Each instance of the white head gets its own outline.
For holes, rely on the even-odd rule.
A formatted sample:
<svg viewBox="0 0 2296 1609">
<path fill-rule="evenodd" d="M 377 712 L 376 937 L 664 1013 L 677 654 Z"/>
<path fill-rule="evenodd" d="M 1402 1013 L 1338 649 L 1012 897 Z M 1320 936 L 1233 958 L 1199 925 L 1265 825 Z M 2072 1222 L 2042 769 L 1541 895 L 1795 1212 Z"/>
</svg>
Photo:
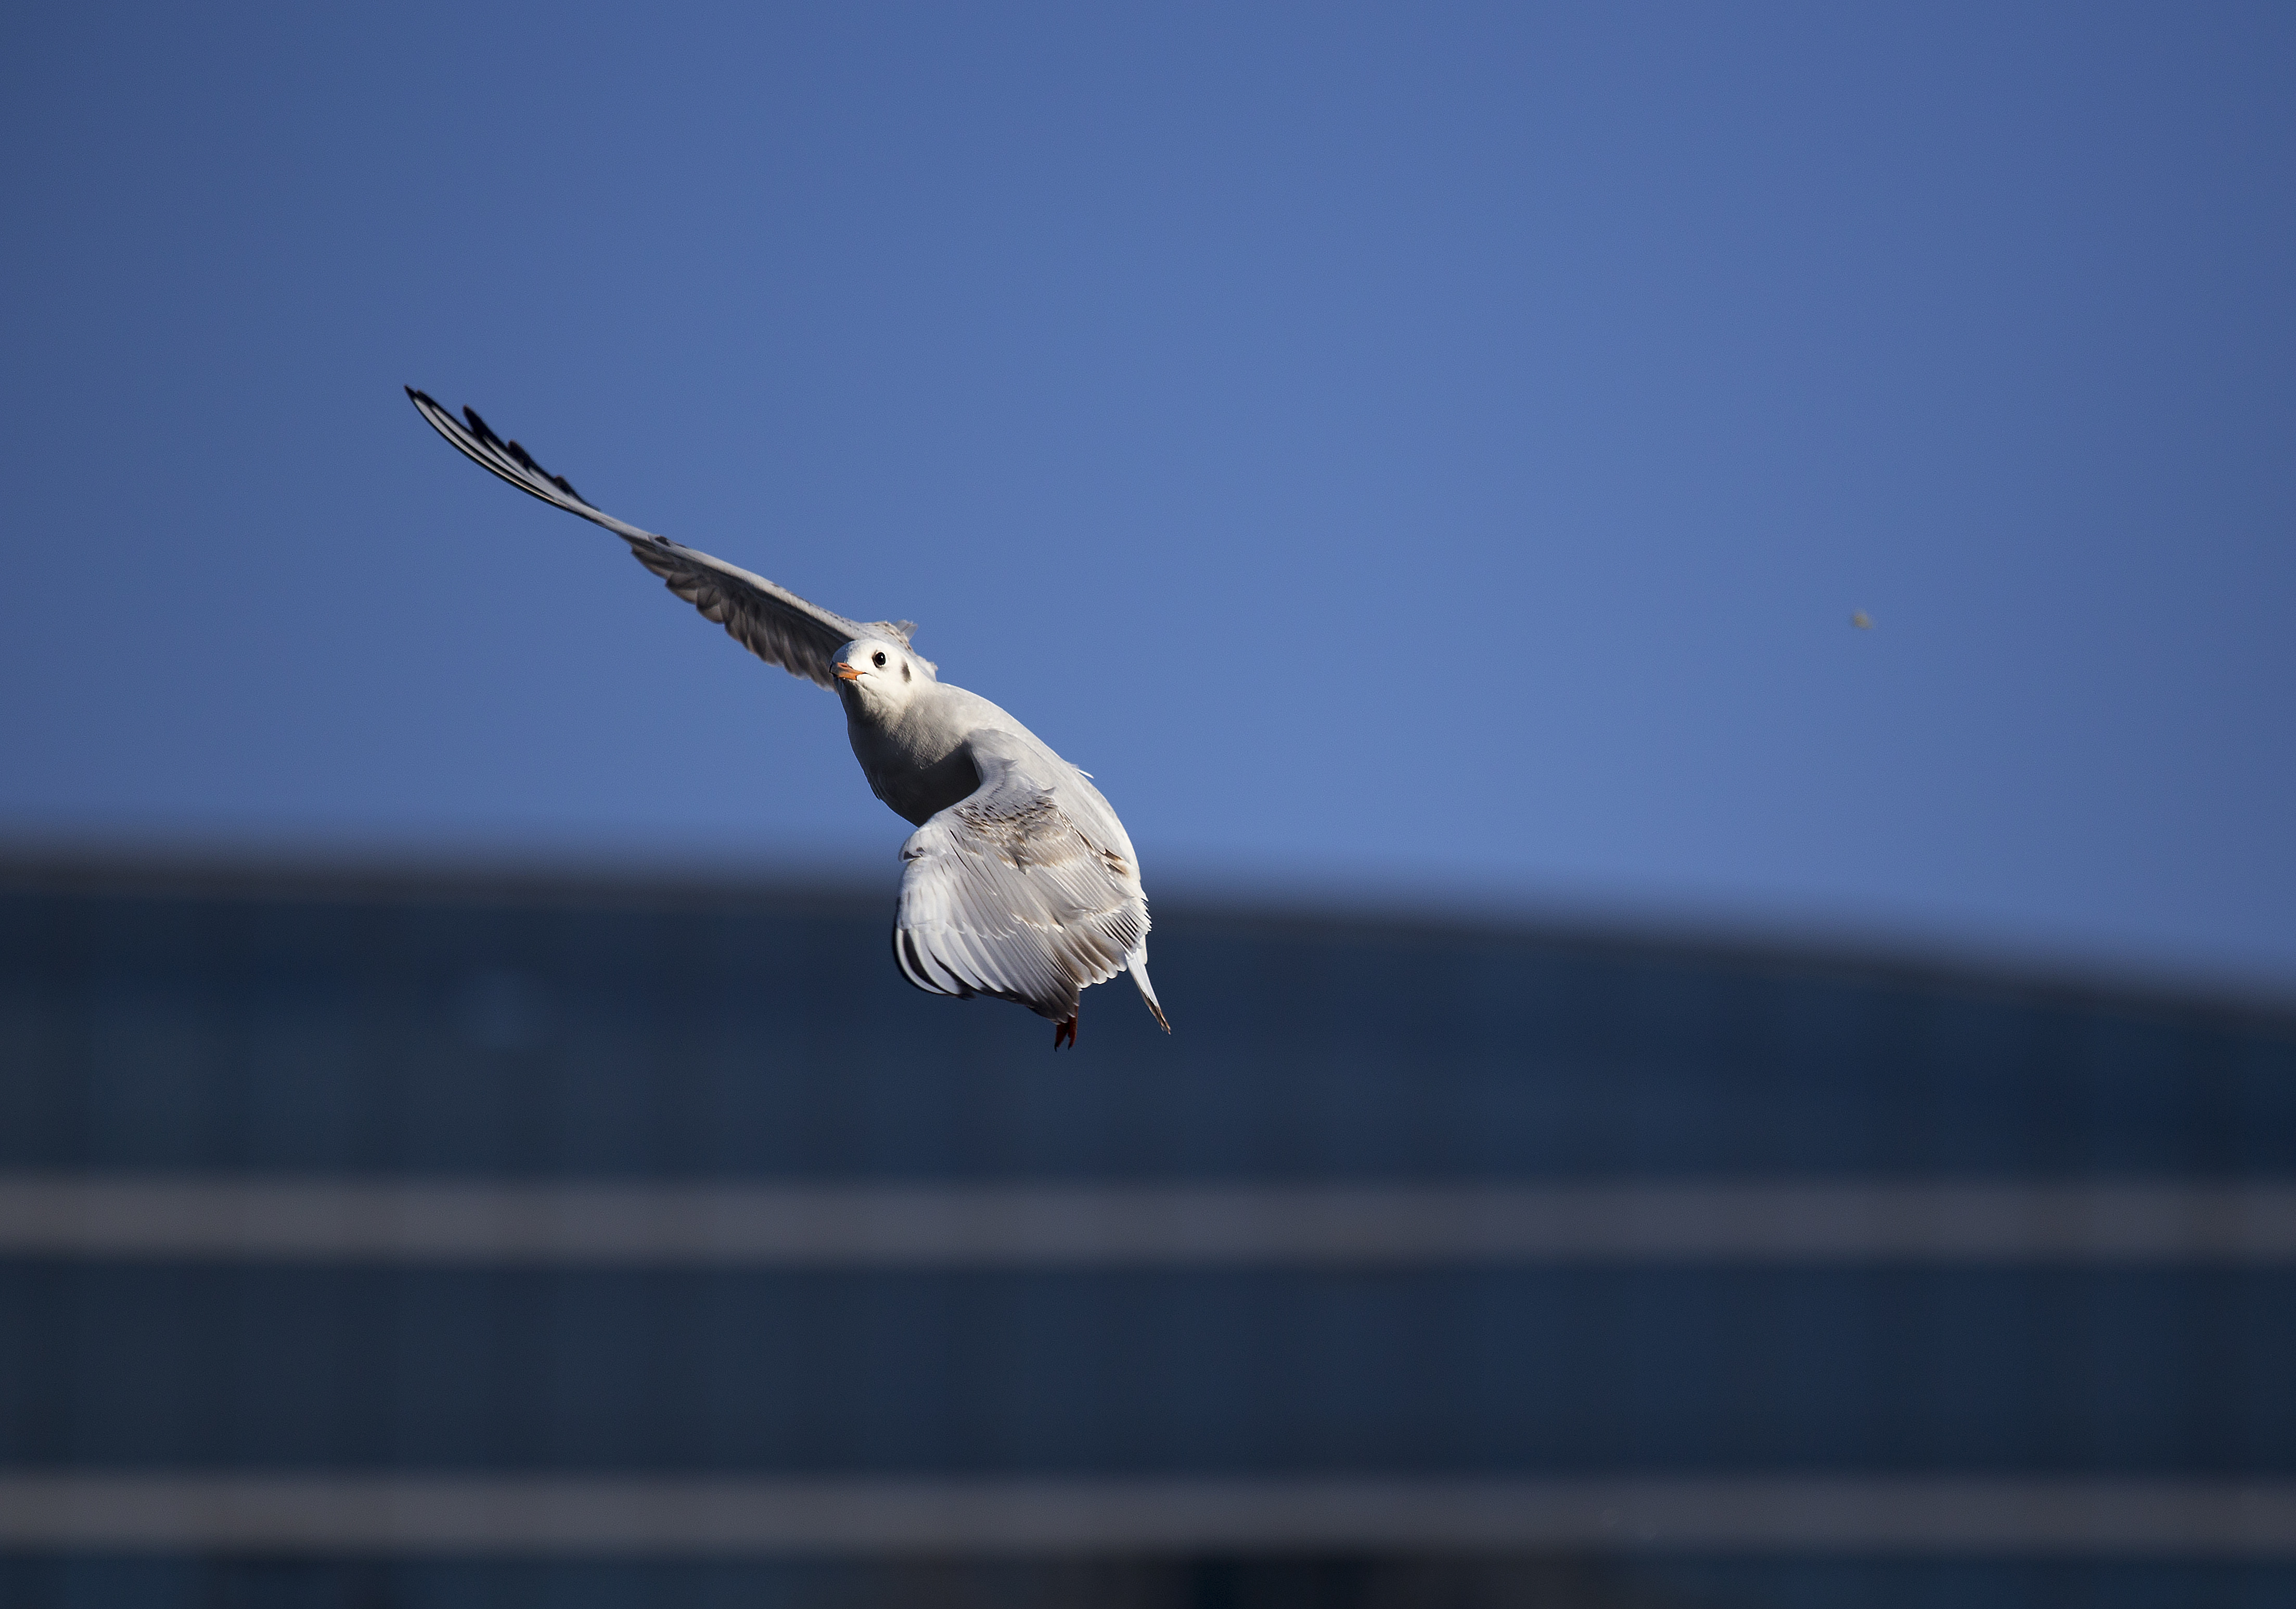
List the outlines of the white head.
<svg viewBox="0 0 2296 1609">
<path fill-rule="evenodd" d="M 844 644 L 832 664 L 842 699 L 857 712 L 885 719 L 895 717 L 935 680 L 933 667 L 898 642 L 889 638 L 865 635 Z"/>
</svg>

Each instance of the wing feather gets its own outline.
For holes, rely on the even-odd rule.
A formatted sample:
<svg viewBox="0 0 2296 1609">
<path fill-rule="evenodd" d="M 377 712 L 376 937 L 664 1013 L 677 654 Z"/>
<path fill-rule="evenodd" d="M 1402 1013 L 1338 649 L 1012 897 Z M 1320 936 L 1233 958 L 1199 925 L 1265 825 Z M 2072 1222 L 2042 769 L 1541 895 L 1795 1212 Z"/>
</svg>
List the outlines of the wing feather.
<svg viewBox="0 0 2296 1609">
<path fill-rule="evenodd" d="M 905 871 L 892 940 L 897 962 L 908 982 L 931 992 L 964 997 L 979 994 L 1015 1001 L 1057 1022 L 1075 1016 L 1080 990 L 1118 975 L 1144 942 L 1150 924 L 1144 897 L 1127 859 L 1099 842 L 1060 806 L 1057 790 L 1028 776 L 1011 752 L 985 735 L 975 739 L 972 755 L 984 780 L 976 792 L 930 817 L 902 848 Z"/>
<path fill-rule="evenodd" d="M 883 632 L 907 645 L 914 622 L 857 622 L 818 606 L 756 574 L 606 514 L 586 502 L 564 477 L 549 473 L 516 441 L 504 441 L 472 409 L 464 408 L 467 423 L 459 421 L 425 393 L 408 386 L 406 394 L 426 421 L 465 456 L 529 495 L 605 528 L 626 540 L 639 562 L 757 657 L 830 689 L 836 685 L 832 667 L 837 649 L 866 631 Z"/>
</svg>

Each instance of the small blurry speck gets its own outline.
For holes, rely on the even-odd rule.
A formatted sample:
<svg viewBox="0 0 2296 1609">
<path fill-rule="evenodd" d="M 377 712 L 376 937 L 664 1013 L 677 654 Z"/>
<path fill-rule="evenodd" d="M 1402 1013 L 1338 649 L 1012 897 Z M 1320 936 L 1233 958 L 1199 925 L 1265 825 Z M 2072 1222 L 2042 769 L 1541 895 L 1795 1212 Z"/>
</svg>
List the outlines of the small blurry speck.
<svg viewBox="0 0 2296 1609">
<path fill-rule="evenodd" d="M 1853 612 L 1850 618 L 1850 623 L 1857 628 L 1862 630 L 1870 629 L 1874 624 L 1872 618 L 1865 612 L 1860 610 Z"/>
</svg>

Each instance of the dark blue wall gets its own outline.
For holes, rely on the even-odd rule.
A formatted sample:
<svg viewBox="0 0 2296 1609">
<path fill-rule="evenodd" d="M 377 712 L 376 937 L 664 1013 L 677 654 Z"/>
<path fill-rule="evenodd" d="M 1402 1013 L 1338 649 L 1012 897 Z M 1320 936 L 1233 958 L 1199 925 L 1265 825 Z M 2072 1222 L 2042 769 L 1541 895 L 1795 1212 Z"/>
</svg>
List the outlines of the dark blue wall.
<svg viewBox="0 0 2296 1609">
<path fill-rule="evenodd" d="M 1088 994 L 1079 1050 L 1054 1055 L 1047 1025 L 1008 1006 L 928 999 L 903 986 L 885 949 L 889 900 L 838 893 L 17 869 L 0 886 L 0 1170 L 586 1179 L 1494 1181 L 1718 1179 L 2121 1180 L 2296 1179 L 2296 1023 L 2202 1003 L 1792 956 L 1538 932 L 1171 910 L 1159 915 L 1156 973 L 1177 1032 L 1158 1034 L 1124 982 Z M 2296 1471 L 2296 1277 L 2272 1268 L 1675 1267 L 821 1271 L 247 1266 L 0 1260 L 0 1465 L 20 1469 L 1593 1474 L 1842 1472 L 2285 1475 Z M 0 1562 L 0 1603 L 348 1603 L 955 1601 L 857 1565 L 636 1566 L 566 1576 L 557 1566 L 275 1565 L 23 1558 Z M 2296 1575 L 2281 1567 L 1931 1563 L 1893 1576 L 1874 1564 L 1673 1561 L 1599 1570 L 1555 1602 L 2296 1602 Z M 1140 1566 L 1136 1602 L 1250 1603 L 1252 1573 Z M 1019 1603 L 1047 1580 L 981 1566 L 970 1590 Z"/>
<path fill-rule="evenodd" d="M 1165 1039 L 1122 981 L 1087 993 L 1079 1054 L 1052 1055 L 1047 1026 L 1002 1003 L 940 1001 L 906 988 L 886 952 L 890 899 L 825 895 L 710 899 L 609 888 L 476 891 L 453 886 L 193 891 L 173 898 L 20 885 L 0 907 L 0 1167 L 712 1178 L 1439 1180 L 1816 1176 L 1935 1178 L 2296 1177 L 2296 1027 L 2181 1002 L 1800 958 L 1492 930 L 1160 913 L 1154 961 L 1178 1031 Z"/>
</svg>

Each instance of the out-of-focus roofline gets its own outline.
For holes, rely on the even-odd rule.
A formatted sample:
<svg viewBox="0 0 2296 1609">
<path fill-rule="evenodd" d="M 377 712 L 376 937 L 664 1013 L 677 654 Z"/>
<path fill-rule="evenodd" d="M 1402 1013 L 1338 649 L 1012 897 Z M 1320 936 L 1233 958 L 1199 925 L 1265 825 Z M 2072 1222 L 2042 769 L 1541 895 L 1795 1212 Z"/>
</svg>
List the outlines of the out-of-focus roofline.
<svg viewBox="0 0 2296 1609">
<path fill-rule="evenodd" d="M 864 868 L 847 861 L 811 868 L 758 861 L 726 872 L 709 872 L 689 862 L 488 850 L 412 851 L 290 847 L 275 850 L 132 846 L 116 849 L 0 843 L 0 892 L 46 891 L 112 897 L 258 898 L 274 900 L 425 902 L 441 899 L 507 906 L 701 909 L 814 904 L 849 910 L 857 901 L 891 905 L 897 871 L 882 873 L 873 885 Z"/>
<path fill-rule="evenodd" d="M 2226 982 L 2194 973 L 1881 932 L 1832 930 L 1817 924 L 1616 915 L 1591 906 L 1478 905 L 1393 888 L 1316 889 L 1272 884 L 1246 891 L 1182 877 L 1161 878 L 1157 915 L 1322 940 L 1346 934 L 1445 945 L 1498 941 L 1584 953 L 1649 956 L 1742 975 L 1884 981 L 1933 992 L 2051 1001 L 2126 1016 L 2229 1018 L 2296 1038 L 2296 989 L 2245 980 Z M 702 911 L 808 908 L 841 914 L 893 907 L 898 868 L 852 857 L 777 863 L 763 858 L 709 867 L 694 858 L 551 850 L 222 845 L 0 841 L 0 893 L 37 891 L 99 897 L 429 903 L 440 899 L 509 907 Z"/>
</svg>

